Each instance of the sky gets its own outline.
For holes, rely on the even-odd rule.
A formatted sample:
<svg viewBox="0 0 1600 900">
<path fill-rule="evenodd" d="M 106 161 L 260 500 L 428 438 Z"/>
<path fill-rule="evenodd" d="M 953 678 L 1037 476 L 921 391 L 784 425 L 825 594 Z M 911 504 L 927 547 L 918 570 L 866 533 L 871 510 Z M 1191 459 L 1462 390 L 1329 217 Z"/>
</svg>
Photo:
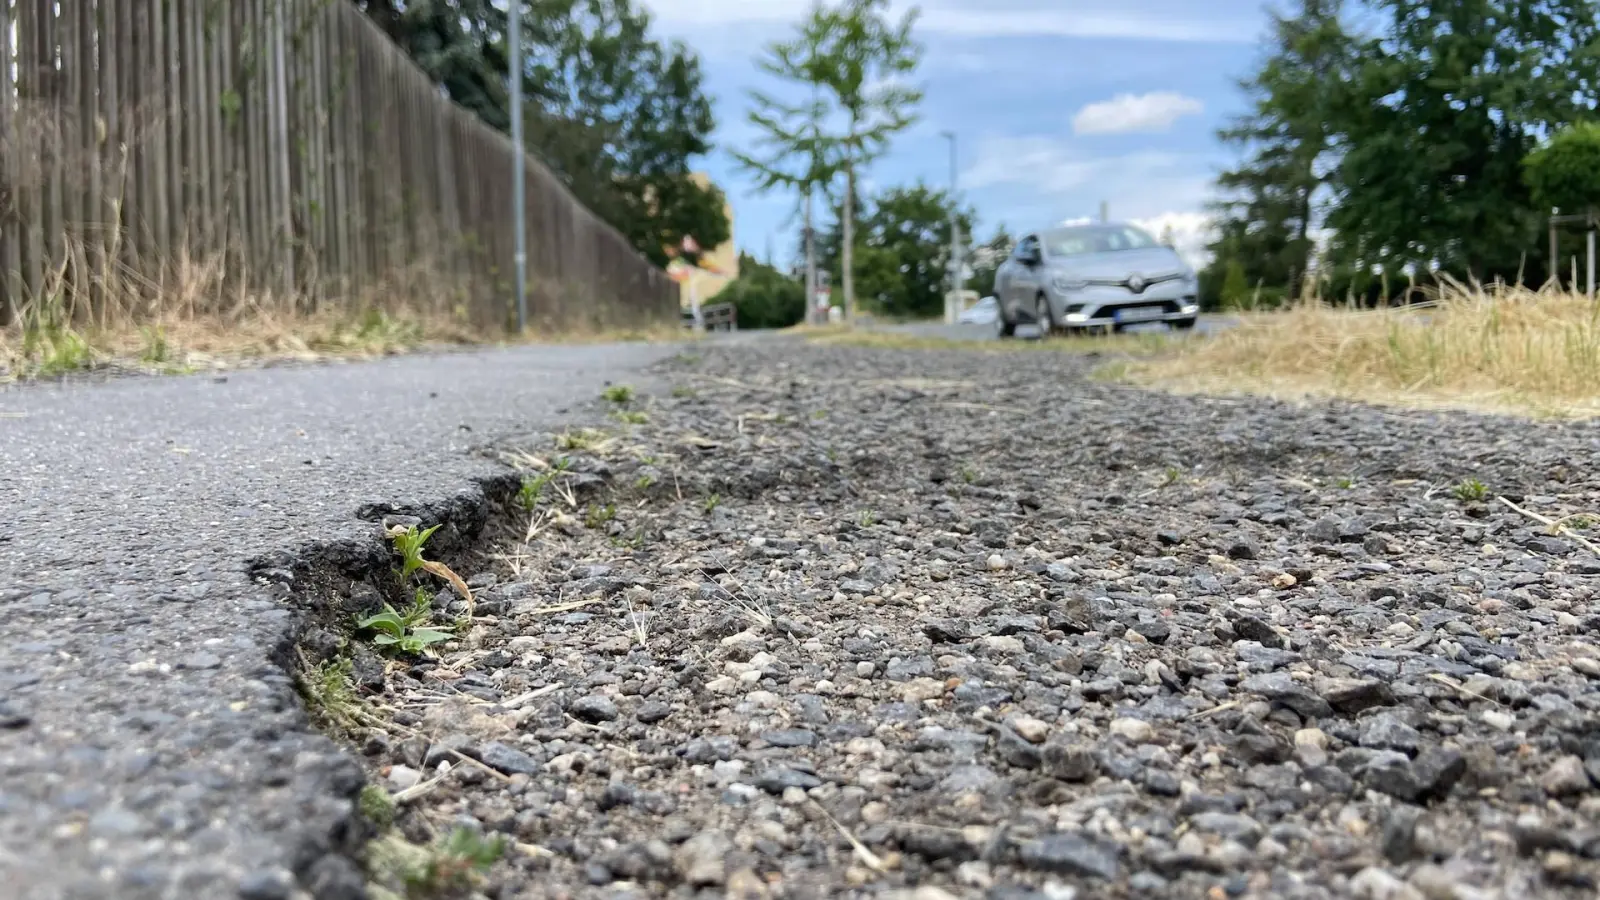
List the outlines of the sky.
<svg viewBox="0 0 1600 900">
<path fill-rule="evenodd" d="M 987 238 L 999 223 L 1016 233 L 1096 214 L 1105 200 L 1113 218 L 1134 220 L 1157 232 L 1170 223 L 1180 252 L 1197 264 L 1203 261 L 1204 217 L 1201 211 L 1216 171 L 1235 158 L 1214 139 L 1215 129 L 1244 107 L 1237 82 L 1258 58 L 1266 21 L 1262 0 L 922 0 L 917 33 L 927 50 L 915 79 L 925 91 L 920 122 L 896 140 L 893 150 L 864 176 L 866 190 L 925 182 L 940 189 L 950 185 L 950 143 L 940 133 L 955 131 L 960 197 L 979 212 L 978 239 Z M 717 152 L 698 163 L 731 198 L 738 247 L 764 259 L 770 246 L 780 266 L 791 261 L 799 225 L 792 193 L 759 194 L 726 153 L 727 146 L 749 148 L 755 134 L 746 121 L 749 89 L 775 87 L 753 62 L 767 42 L 789 35 L 812 0 L 643 0 L 661 34 L 682 39 L 698 51 L 718 119 Z"/>
</svg>

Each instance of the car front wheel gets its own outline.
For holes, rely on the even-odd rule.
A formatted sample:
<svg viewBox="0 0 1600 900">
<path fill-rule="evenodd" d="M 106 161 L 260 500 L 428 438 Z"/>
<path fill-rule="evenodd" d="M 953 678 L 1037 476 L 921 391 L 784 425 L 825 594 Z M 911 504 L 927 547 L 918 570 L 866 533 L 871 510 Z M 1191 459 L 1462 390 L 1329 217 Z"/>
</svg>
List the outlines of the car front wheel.
<svg viewBox="0 0 1600 900">
<path fill-rule="evenodd" d="M 1046 296 L 1042 293 L 1036 298 L 1035 320 L 1042 339 L 1052 337 L 1057 330 L 1057 327 Z"/>
<path fill-rule="evenodd" d="M 997 308 L 996 314 L 997 336 L 1002 339 L 1012 338 L 1015 334 L 1016 324 L 1007 320 L 1003 305 Z"/>
</svg>

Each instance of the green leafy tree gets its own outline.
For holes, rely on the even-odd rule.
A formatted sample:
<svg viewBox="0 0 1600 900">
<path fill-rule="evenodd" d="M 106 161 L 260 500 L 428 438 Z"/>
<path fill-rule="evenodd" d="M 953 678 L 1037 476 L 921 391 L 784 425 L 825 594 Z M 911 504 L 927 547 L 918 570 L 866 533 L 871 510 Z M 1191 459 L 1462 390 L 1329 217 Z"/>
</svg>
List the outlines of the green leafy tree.
<svg viewBox="0 0 1600 900">
<path fill-rule="evenodd" d="M 798 279 L 752 257 L 741 252 L 739 264 L 740 276 L 717 294 L 716 301 L 734 303 L 740 328 L 779 328 L 791 326 L 802 321 L 806 311 L 804 288 Z"/>
<path fill-rule="evenodd" d="M 1530 191 L 1536 211 L 1547 213 L 1553 208 L 1559 208 L 1566 212 L 1577 213 L 1593 208 L 1600 211 L 1600 122 L 1591 121 L 1577 124 L 1557 132 L 1543 145 L 1531 152 L 1523 161 L 1524 180 Z"/>
<path fill-rule="evenodd" d="M 921 61 L 922 49 L 911 33 L 919 12 L 913 8 L 895 22 L 888 17 L 889 0 L 841 0 L 835 7 L 816 2 L 791 40 L 770 46 L 762 68 L 813 99 L 805 104 L 786 104 L 758 95 L 752 119 L 764 146 L 741 160 L 770 184 L 808 185 L 819 182 L 830 189 L 837 175 L 844 176 L 840 196 L 842 234 L 840 278 L 848 318 L 855 319 L 855 266 L 856 183 L 861 170 L 888 151 L 893 138 L 914 124 L 923 92 L 909 83 Z"/>
<path fill-rule="evenodd" d="M 857 269 L 858 295 L 865 307 L 881 315 L 899 318 L 922 317 L 941 314 L 949 282 L 950 220 L 953 203 L 948 192 L 920 184 L 883 191 L 862 208 L 853 257 Z M 843 267 L 843 222 L 836 218 L 835 226 L 823 236 L 820 256 L 838 277 Z M 963 233 L 971 234 L 976 215 L 969 207 L 958 211 L 958 220 Z M 834 212 L 842 218 L 842 203 Z"/>
<path fill-rule="evenodd" d="M 1243 264 L 1238 257 L 1230 257 L 1223 263 L 1224 275 L 1220 291 L 1223 308 L 1234 310 L 1248 309 L 1251 305 L 1251 292 Z"/>
<path fill-rule="evenodd" d="M 553 171 L 585 206 L 623 233 L 638 251 L 660 265 L 667 261 L 666 247 L 678 245 L 686 234 L 708 249 L 730 238 L 722 193 L 691 178 L 692 161 L 709 153 L 715 122 L 697 56 L 680 42 L 663 43 L 651 34 L 651 17 L 632 0 L 520 0 L 523 4 L 525 63 L 523 78 L 526 147 Z M 510 131 L 509 93 L 505 88 L 507 11 L 486 0 L 365 0 L 361 7 L 458 102 L 501 131 Z"/>
<path fill-rule="evenodd" d="M 1344 86 L 1335 91 L 1331 119 L 1340 156 L 1332 181 L 1336 196 L 1326 220 L 1335 233 L 1329 253 L 1335 264 L 1356 275 L 1377 269 L 1391 286 L 1408 270 L 1484 280 L 1519 277 L 1530 248 L 1537 247 L 1540 221 L 1524 181 L 1522 162 L 1540 135 L 1592 113 L 1600 73 L 1594 0 L 1375 0 L 1369 5 L 1384 19 L 1384 33 L 1363 41 Z"/>
<path fill-rule="evenodd" d="M 1202 274 L 1202 282 L 1214 286 L 1231 274 L 1225 270 L 1237 264 L 1246 278 L 1296 293 L 1310 267 L 1313 248 L 1311 233 L 1317 214 L 1317 199 L 1324 186 L 1334 142 L 1329 88 L 1350 65 L 1351 41 L 1340 21 L 1343 0 L 1298 0 L 1291 14 L 1271 12 L 1267 52 L 1257 71 L 1239 83 L 1250 101 L 1249 111 L 1233 119 L 1217 133 L 1221 142 L 1246 154 L 1238 166 L 1220 173 L 1217 183 L 1221 197 L 1212 206 L 1217 222 L 1217 236 L 1211 245 L 1211 271 Z"/>
</svg>

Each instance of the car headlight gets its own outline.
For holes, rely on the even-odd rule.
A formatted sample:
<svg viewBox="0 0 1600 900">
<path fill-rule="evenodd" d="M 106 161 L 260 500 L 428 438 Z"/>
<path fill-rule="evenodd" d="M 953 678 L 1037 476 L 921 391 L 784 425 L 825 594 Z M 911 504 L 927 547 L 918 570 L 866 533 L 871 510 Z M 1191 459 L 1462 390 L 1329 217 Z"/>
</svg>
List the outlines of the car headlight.
<svg viewBox="0 0 1600 900">
<path fill-rule="evenodd" d="M 1083 290 L 1088 287 L 1087 281 L 1067 278 L 1059 275 L 1054 277 L 1052 282 L 1054 287 L 1059 290 L 1067 292 L 1074 292 Z"/>
</svg>

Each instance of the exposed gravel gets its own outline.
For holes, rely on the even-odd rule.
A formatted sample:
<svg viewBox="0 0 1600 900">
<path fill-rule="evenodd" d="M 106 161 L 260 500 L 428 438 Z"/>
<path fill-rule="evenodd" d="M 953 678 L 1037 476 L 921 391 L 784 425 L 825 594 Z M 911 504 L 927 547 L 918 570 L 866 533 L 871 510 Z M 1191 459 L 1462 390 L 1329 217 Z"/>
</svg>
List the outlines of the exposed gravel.
<svg viewBox="0 0 1600 900">
<path fill-rule="evenodd" d="M 716 349 L 671 373 L 680 390 L 631 404 L 650 418 L 586 449 L 526 448 L 546 461 L 568 454 L 574 508 L 551 486 L 531 518 L 536 535 L 475 576 L 480 623 L 439 661 L 392 668 L 381 698 L 432 741 L 367 735 L 363 749 L 392 789 L 446 773 L 400 820 L 416 841 L 454 823 L 505 833 L 518 842 L 483 890 L 494 897 L 738 896 L 1027 897 L 1492 898 L 1593 897 L 1600 870 L 1600 619 L 1594 597 L 1600 558 L 1494 498 L 1552 518 L 1600 509 L 1596 426 L 1165 397 L 1088 381 L 1086 360 L 1062 355 L 890 351 L 777 344 Z M 1458 499 L 1452 488 L 1469 477 L 1487 487 L 1487 500 Z"/>
</svg>

